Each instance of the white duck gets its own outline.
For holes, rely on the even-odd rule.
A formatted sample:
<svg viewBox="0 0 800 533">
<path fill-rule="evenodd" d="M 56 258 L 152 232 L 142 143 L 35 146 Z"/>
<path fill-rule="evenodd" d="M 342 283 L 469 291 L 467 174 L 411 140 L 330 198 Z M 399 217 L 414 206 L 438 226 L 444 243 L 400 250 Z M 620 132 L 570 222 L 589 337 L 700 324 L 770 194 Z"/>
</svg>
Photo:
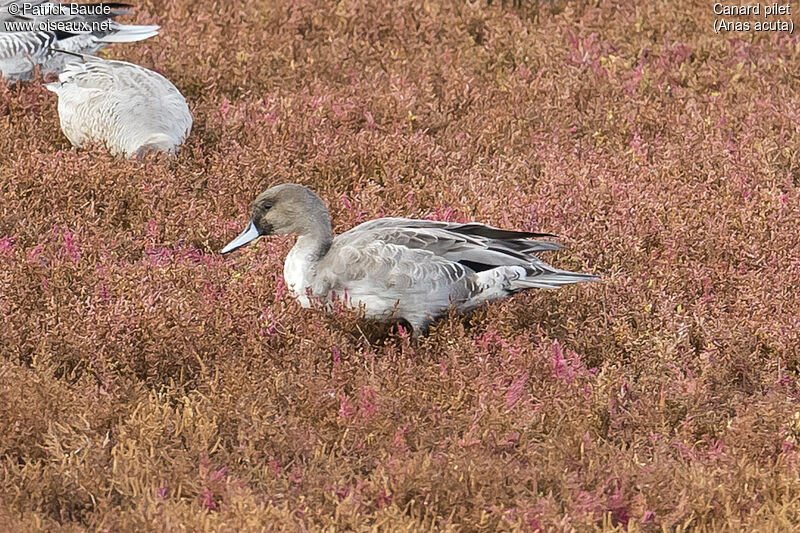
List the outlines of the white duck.
<svg viewBox="0 0 800 533">
<path fill-rule="evenodd" d="M 83 55 L 83 62 L 69 64 L 59 77 L 59 81 L 44 85 L 59 96 L 58 110 L 62 131 L 74 146 L 81 146 L 90 140 L 103 141 L 113 154 L 129 157 L 142 155 L 150 151 L 175 152 L 191 131 L 192 117 L 183 95 L 171 82 L 161 75 L 138 65 L 121 61 L 108 60 Z"/>
<path fill-rule="evenodd" d="M 84 4 L 64 4 L 39 0 L 0 0 L 0 77 L 13 81 L 30 79 L 35 66 L 39 65 L 42 73 L 60 73 L 67 64 L 79 61 L 75 57 L 57 53 L 54 49 L 58 49 L 83 54 L 94 54 L 111 42 L 132 42 L 146 39 L 158 34 L 159 26 L 151 25 L 124 25 L 113 21 L 116 17 L 132 13 L 128 5 L 116 3 Z"/>
<path fill-rule="evenodd" d="M 535 241 L 528 238 L 551 235 L 499 229 L 479 223 L 464 224 L 400 218 L 384 218 L 368 221 L 334 238 L 327 208 L 319 197 L 308 188 L 295 184 L 283 184 L 268 189 L 257 197 L 253 204 L 251 221 L 242 233 L 222 249 L 221 253 L 228 253 L 264 235 L 279 234 L 299 234 L 298 240 L 285 259 L 284 276 L 287 287 L 303 307 L 310 307 L 312 297 L 327 305 L 338 298 L 351 308 L 363 307 L 365 316 L 380 320 L 403 319 L 412 327 L 415 336 L 424 333 L 432 320 L 442 315 L 451 307 L 464 313 L 486 302 L 505 298 L 516 292 L 531 288 L 555 288 L 576 282 L 596 280 L 597 276 L 560 270 L 550 266 L 535 257 L 536 252 L 559 249 L 561 245 L 551 241 Z"/>
</svg>

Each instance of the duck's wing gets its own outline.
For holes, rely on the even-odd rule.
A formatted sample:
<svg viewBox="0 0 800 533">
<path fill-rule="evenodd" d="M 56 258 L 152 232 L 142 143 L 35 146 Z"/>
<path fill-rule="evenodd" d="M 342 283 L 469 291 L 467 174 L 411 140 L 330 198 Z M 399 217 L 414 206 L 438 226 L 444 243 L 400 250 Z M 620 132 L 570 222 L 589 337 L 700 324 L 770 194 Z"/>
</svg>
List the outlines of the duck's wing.
<svg viewBox="0 0 800 533">
<path fill-rule="evenodd" d="M 31 2 L 10 2 L 0 5 L 0 70 L 4 78 L 16 80 L 29 78 L 34 66 L 39 65 L 44 73 L 61 72 L 67 64 L 77 62 L 77 58 L 58 53 L 55 49 L 84 54 L 96 53 L 109 43 L 138 41 L 157 35 L 160 26 L 150 25 L 127 25 L 116 22 L 114 17 L 132 13 L 127 4 L 114 3 L 101 5 L 110 7 L 110 13 L 83 14 L 73 12 L 69 5 L 50 2 L 35 1 Z M 21 9 L 10 10 L 10 4 L 26 4 L 28 12 Z M 57 22 L 59 29 L 52 29 Z"/>
<path fill-rule="evenodd" d="M 449 287 L 468 276 L 472 271 L 463 265 L 440 256 L 429 250 L 416 249 L 380 240 L 344 239 L 339 236 L 334 242 L 331 248 L 317 268 L 318 278 L 323 282 L 322 293 L 332 290 L 342 290 L 346 288 L 363 292 L 390 293 L 400 296 L 407 296 L 411 293 L 429 294 L 441 290 L 445 298 Z"/>
<path fill-rule="evenodd" d="M 471 299 L 477 288 L 474 278 L 476 274 L 467 267 L 439 256 L 428 250 L 412 248 L 379 240 L 367 241 L 339 236 L 333 243 L 327 254 L 317 263 L 310 285 L 311 293 L 325 301 L 341 299 L 349 306 L 363 308 L 367 316 L 383 320 L 393 316 L 407 321 L 411 326 L 415 336 L 422 334 L 431 320 L 439 315 L 452 305 L 460 307 Z"/>
<path fill-rule="evenodd" d="M 533 241 L 528 238 L 542 234 L 509 231 L 478 224 L 457 224 L 396 218 L 370 221 L 338 236 L 316 267 L 311 287 L 314 294 L 322 296 L 333 292 L 349 301 L 365 304 L 367 311 L 376 315 L 394 309 L 413 326 L 416 334 L 424 330 L 431 317 L 436 317 L 451 305 L 462 311 L 471 309 L 485 302 L 500 299 L 522 290 L 532 288 L 555 288 L 566 284 L 595 280 L 597 276 L 569 272 L 554 268 L 535 257 L 535 252 L 557 249 L 559 244 L 548 241 Z"/>
<path fill-rule="evenodd" d="M 44 61 L 49 49 L 56 41 L 56 35 L 46 32 L 0 32 L 0 74 L 5 78 L 14 80 L 26 78 L 36 65 Z"/>
<path fill-rule="evenodd" d="M 501 229 L 478 223 L 463 224 L 435 221 L 399 218 L 384 218 L 366 222 L 337 237 L 347 242 L 358 243 L 377 241 L 414 250 L 422 250 L 431 253 L 435 256 L 468 268 L 473 271 L 478 272 L 502 266 L 525 266 L 541 261 L 534 255 L 539 252 L 559 249 L 563 246 L 554 241 L 540 240 L 532 240 L 538 237 L 553 237 L 549 234 L 515 231 Z"/>
<path fill-rule="evenodd" d="M 57 82 L 44 85 L 55 93 L 64 87 L 79 88 L 84 90 L 121 91 L 139 86 L 149 78 L 151 72 L 143 67 L 127 62 L 104 59 L 94 56 L 77 53 L 63 53 L 59 54 L 78 59 L 78 62 L 69 63 L 60 74 Z"/>
<path fill-rule="evenodd" d="M 122 61 L 108 60 L 93 56 L 77 54 L 69 54 L 79 56 L 82 62 L 69 64 L 59 76 L 59 81 L 44 85 L 50 90 L 57 93 L 66 87 L 75 88 L 88 91 L 98 90 L 113 93 L 122 99 L 133 98 L 142 95 L 150 99 L 178 98 L 185 103 L 181 94 L 173 84 L 162 75 L 138 65 Z"/>
</svg>

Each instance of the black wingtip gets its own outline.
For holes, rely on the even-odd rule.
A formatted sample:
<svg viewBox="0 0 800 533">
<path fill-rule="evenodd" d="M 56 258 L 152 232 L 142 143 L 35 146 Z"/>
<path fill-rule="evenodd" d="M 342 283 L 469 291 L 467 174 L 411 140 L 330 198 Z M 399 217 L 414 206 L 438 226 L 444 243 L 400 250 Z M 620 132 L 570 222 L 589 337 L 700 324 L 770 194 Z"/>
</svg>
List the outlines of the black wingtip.
<svg viewBox="0 0 800 533">
<path fill-rule="evenodd" d="M 75 52 L 66 50 L 54 47 L 49 47 L 49 49 L 53 51 L 70 55 L 81 58 L 85 61 L 86 57 L 88 57 L 84 54 L 82 54 Z"/>
<path fill-rule="evenodd" d="M 70 38 L 80 34 L 74 33 L 56 29 L 52 32 L 55 37 L 56 41 L 58 41 Z"/>
<path fill-rule="evenodd" d="M 467 223 L 450 230 L 459 233 L 487 238 L 505 240 L 512 239 L 535 238 L 542 238 L 544 237 L 557 238 L 555 234 L 510 230 L 496 228 L 482 224 L 476 223 Z"/>
</svg>

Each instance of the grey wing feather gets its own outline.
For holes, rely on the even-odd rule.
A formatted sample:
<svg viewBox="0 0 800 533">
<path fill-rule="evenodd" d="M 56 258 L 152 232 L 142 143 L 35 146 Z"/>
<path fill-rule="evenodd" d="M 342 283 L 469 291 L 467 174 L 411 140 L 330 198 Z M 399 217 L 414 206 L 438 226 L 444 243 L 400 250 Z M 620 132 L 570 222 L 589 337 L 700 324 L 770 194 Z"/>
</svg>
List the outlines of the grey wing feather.
<svg viewBox="0 0 800 533">
<path fill-rule="evenodd" d="M 561 249 L 561 244 L 551 241 L 531 240 L 530 237 L 551 236 L 547 234 L 504 230 L 477 223 L 462 224 L 434 221 L 396 218 L 383 218 L 364 223 L 338 237 L 347 241 L 364 243 L 376 240 L 405 247 L 411 249 L 428 251 L 436 256 L 465 266 L 474 271 L 481 271 L 501 266 L 525 266 L 537 261 L 534 254 L 538 252 Z"/>
<path fill-rule="evenodd" d="M 335 240 L 329 252 L 319 265 L 317 273 L 327 286 L 320 289 L 332 290 L 341 289 L 355 282 L 365 282 L 382 291 L 397 291 L 403 293 L 433 291 L 453 284 L 466 276 L 470 271 L 462 265 L 440 256 L 429 250 L 409 248 L 401 245 L 379 240 L 365 242 L 360 239 L 341 239 L 343 235 Z"/>
</svg>

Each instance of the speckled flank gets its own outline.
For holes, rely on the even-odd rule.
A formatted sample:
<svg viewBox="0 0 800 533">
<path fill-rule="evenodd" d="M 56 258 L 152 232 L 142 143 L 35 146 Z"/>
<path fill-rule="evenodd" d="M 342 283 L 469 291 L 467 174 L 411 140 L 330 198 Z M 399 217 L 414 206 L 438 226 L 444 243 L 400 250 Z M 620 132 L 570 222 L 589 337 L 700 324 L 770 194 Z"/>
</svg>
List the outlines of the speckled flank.
<svg viewBox="0 0 800 533">
<path fill-rule="evenodd" d="M 60 73 L 66 65 L 80 61 L 77 57 L 57 52 L 56 49 L 83 54 L 95 54 L 110 43 L 140 41 L 158 34 L 159 27 L 150 25 L 124 25 L 112 20 L 118 16 L 132 14 L 131 10 L 111 4 L 111 12 L 107 15 L 94 15 L 72 14 L 67 5 L 45 9 L 45 5 L 55 5 L 51 2 L 14 0 L 0 3 L 0 77 L 13 81 L 30 79 L 37 64 L 42 73 Z M 91 24 L 91 31 L 70 33 L 52 31 L 42 23 L 57 23 L 80 27 L 80 23 Z M 23 3 L 29 11 L 35 5 L 46 15 L 39 16 L 21 15 Z M 21 7 L 17 9 L 9 8 L 13 5 Z M 28 31 L 27 24 L 34 26 Z"/>
</svg>

